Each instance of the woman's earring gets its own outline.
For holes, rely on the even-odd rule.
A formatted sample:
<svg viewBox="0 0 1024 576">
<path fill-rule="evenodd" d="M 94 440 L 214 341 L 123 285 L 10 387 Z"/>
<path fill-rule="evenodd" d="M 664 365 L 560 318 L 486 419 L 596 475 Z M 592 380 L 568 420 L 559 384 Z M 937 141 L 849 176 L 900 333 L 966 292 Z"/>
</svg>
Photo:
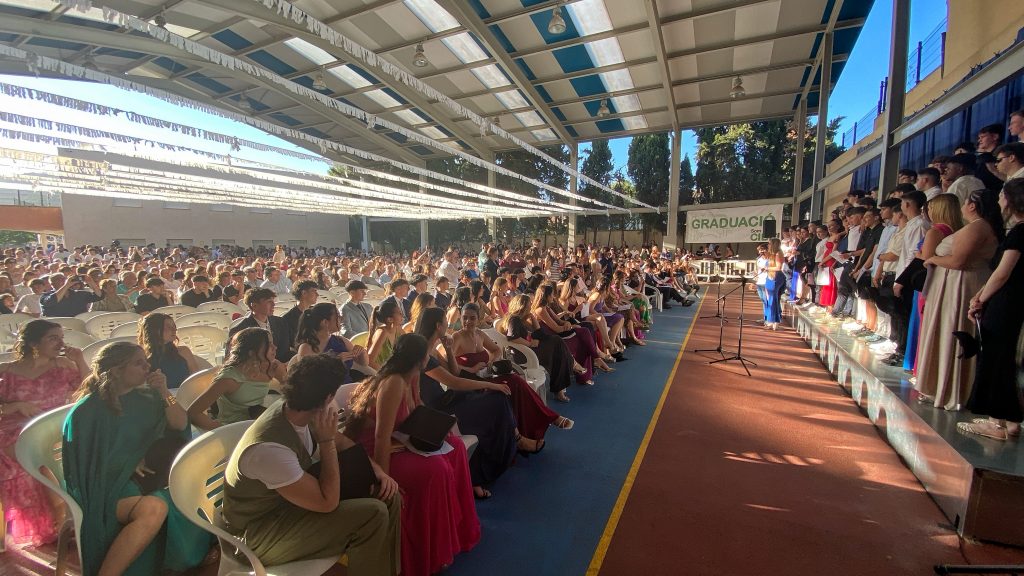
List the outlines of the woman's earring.
<svg viewBox="0 0 1024 576">
<path fill-rule="evenodd" d="M 39 357 L 39 352 L 37 348 L 32 348 L 32 358 L 34 359 Z"/>
</svg>

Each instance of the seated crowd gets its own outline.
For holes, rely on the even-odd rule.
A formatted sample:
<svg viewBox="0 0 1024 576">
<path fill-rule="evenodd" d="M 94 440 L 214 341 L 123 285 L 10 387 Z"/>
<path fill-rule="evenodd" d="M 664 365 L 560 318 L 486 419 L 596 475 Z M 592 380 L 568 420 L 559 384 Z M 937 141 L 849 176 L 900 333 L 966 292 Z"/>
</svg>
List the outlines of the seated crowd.
<svg viewBox="0 0 1024 576">
<path fill-rule="evenodd" d="M 155 574 L 165 570 L 180 571 L 217 560 L 217 542 L 183 517 L 170 500 L 166 479 L 171 461 L 193 434 L 253 419 L 225 470 L 224 521 L 267 565 L 347 554 L 350 574 L 437 574 L 478 542 L 482 531 L 473 500 L 491 498 L 491 490 L 516 459 L 542 452 L 548 429 L 571 430 L 575 422 L 547 405 L 543 387 L 516 372 L 496 369 L 505 360 L 523 364 L 522 349 L 503 347 L 505 341 L 530 348 L 547 374 L 547 388 L 555 401 L 568 404 L 571 385 L 595 386 L 598 372 L 614 372 L 629 346 L 641 346 L 654 321 L 650 295 L 691 305 L 686 259 L 661 254 L 657 248 L 542 249 L 538 240 L 521 251 L 484 244 L 478 256 L 463 257 L 452 247 L 435 260 L 428 250 L 406 256 L 289 254 L 281 247 L 271 255 L 253 257 L 222 248 L 210 253 L 130 247 L 12 250 L 6 254 L 0 282 L 20 296 L 13 309 L 38 318 L 21 324 L 13 362 L 0 364 L 0 492 L 12 546 L 37 546 L 54 540 L 61 507 L 15 461 L 12 448 L 24 423 L 42 412 L 74 402 L 64 428 L 64 466 L 68 492 L 87 512 L 81 541 L 83 574 Z M 171 305 L 197 306 L 217 299 L 242 305 L 249 311 L 232 322 L 222 365 L 213 369 L 211 382 L 186 406 L 178 405 L 174 391 L 203 368 L 196 354 L 178 342 L 175 318 L 159 309 Z M 46 319 L 90 312 L 138 311 L 137 343 L 115 342 L 102 347 L 88 366 L 81 350 L 64 344 L 64 327 Z M 423 456 L 392 435 L 419 405 L 455 416 L 458 423 L 440 454 Z M 318 291 L 343 285 L 348 301 L 318 302 Z M 288 292 L 295 305 L 281 316 L 275 314 L 276 299 Z M 334 402 L 340 386 L 355 382 L 344 406 Z M 470 457 L 460 435 L 475 435 L 478 444 Z M 352 480 L 363 469 L 370 479 Z"/>
<path fill-rule="evenodd" d="M 1024 285 L 1024 263 L 1020 258 L 1024 236 L 1024 143 L 998 144 L 1004 130 L 1000 124 L 981 128 L 976 149 L 971 143 L 961 144 L 952 156 L 940 156 L 920 170 L 900 170 L 898 184 L 884 196 L 853 189 L 826 223 L 813 223 L 784 231 L 781 237 L 759 247 L 757 288 L 763 299 L 766 325 L 772 327 L 778 324 L 785 290 L 791 301 L 813 310 L 819 322 L 840 326 L 868 345 L 879 360 L 909 372 L 920 403 L 951 411 L 967 410 L 979 417 L 957 424 L 960 431 L 1003 441 L 1019 435 L 1023 415 L 1017 391 L 1018 358 L 1024 303 L 1018 296 Z M 1017 122 L 1024 118 L 1024 110 L 1013 114 Z"/>
</svg>

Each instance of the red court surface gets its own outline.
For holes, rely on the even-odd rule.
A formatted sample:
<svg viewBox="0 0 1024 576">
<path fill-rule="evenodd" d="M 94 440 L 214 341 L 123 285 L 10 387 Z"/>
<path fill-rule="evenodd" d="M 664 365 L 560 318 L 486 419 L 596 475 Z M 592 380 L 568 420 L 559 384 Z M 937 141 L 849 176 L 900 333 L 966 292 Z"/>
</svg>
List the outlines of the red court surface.
<svg viewBox="0 0 1024 576">
<path fill-rule="evenodd" d="M 589 572 L 606 576 L 645 575 L 863 575 L 931 574 L 936 563 L 1024 563 L 1024 551 L 961 541 L 927 493 L 793 330 L 773 332 L 749 324 L 744 330 L 744 355 L 758 364 L 748 378 L 738 361 L 709 365 L 716 353 L 693 353 L 695 348 L 715 348 L 718 337 L 718 319 L 696 321 L 617 524 L 613 515 Z M 731 321 L 725 331 L 725 348 L 734 350 L 738 323 Z M 760 304 L 752 293 L 747 298 L 748 317 L 760 318 Z M 737 317 L 739 303 L 731 303 L 726 316 Z M 703 315 L 715 312 L 712 299 L 700 310 Z"/>
</svg>

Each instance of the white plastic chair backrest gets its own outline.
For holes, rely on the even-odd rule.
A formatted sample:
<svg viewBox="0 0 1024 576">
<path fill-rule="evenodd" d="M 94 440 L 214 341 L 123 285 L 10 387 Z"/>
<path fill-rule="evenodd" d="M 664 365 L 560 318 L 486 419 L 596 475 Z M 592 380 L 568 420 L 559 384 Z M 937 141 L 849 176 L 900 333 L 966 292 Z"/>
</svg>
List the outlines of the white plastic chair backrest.
<svg viewBox="0 0 1024 576">
<path fill-rule="evenodd" d="M 47 317 L 46 320 L 60 325 L 66 330 L 72 330 L 85 333 L 86 331 L 85 321 L 82 320 L 76 317 Z"/>
<path fill-rule="evenodd" d="M 296 300 L 292 294 L 288 293 L 283 294 L 277 294 L 275 297 L 275 301 L 278 303 L 289 303 L 294 307 Z"/>
<path fill-rule="evenodd" d="M 526 370 L 534 370 L 541 367 L 537 355 L 530 347 L 520 344 L 506 341 L 505 346 L 510 347 L 521 353 L 526 358 Z"/>
<path fill-rule="evenodd" d="M 294 301 L 289 303 L 276 303 L 273 314 L 275 316 L 282 316 L 295 306 Z"/>
<path fill-rule="evenodd" d="M 63 339 L 65 344 L 77 348 L 84 348 L 97 340 L 87 333 L 73 330 L 65 330 L 64 332 Z"/>
<path fill-rule="evenodd" d="M 327 302 L 336 304 L 337 300 L 336 295 L 331 292 L 327 290 L 318 290 L 318 296 L 317 303 Z"/>
<path fill-rule="evenodd" d="M 15 361 L 15 356 L 14 352 L 0 352 L 0 363 L 6 363 Z"/>
<path fill-rule="evenodd" d="M 182 382 L 175 395 L 178 403 L 186 410 L 190 407 L 192 403 L 210 387 L 215 377 L 219 371 L 219 367 L 202 370 L 191 375 Z"/>
<path fill-rule="evenodd" d="M 369 333 L 368 331 L 364 331 L 356 334 L 349 338 L 350 342 L 354 345 L 366 347 L 368 339 Z"/>
<path fill-rule="evenodd" d="M 359 383 L 348 383 L 340 386 L 335 395 L 335 403 L 338 408 L 339 412 L 343 414 L 347 411 L 349 400 Z"/>
<path fill-rule="evenodd" d="M 507 338 L 497 330 L 493 328 L 481 329 L 488 337 L 500 346 L 504 346 L 507 342 Z"/>
<path fill-rule="evenodd" d="M 192 326 L 177 329 L 179 345 L 186 346 L 191 350 L 194 355 L 202 357 L 213 363 L 217 362 L 217 357 L 223 353 L 225 343 L 228 337 L 228 331 L 210 326 Z"/>
<path fill-rule="evenodd" d="M 191 326 L 212 326 L 219 329 L 227 331 L 229 329 L 231 322 L 230 318 L 222 313 L 214 311 L 201 311 L 181 316 L 175 319 L 175 323 L 178 329 Z"/>
<path fill-rule="evenodd" d="M 78 503 L 66 492 L 64 473 L 62 463 L 62 431 L 65 420 L 73 405 L 69 404 L 41 414 L 27 423 L 19 435 L 15 445 L 15 454 L 20 465 L 36 480 L 60 496 L 67 506 L 71 514 L 76 535 L 81 533 L 83 513 Z M 55 485 L 51 478 L 39 471 L 45 467 L 59 483 Z M 79 555 L 81 557 L 80 539 L 76 537 Z"/>
<path fill-rule="evenodd" d="M 175 319 L 181 316 L 197 312 L 197 308 L 191 306 L 181 305 L 172 305 L 158 308 L 152 311 L 155 313 L 160 313 L 168 315 Z"/>
<path fill-rule="evenodd" d="M 109 312 L 100 314 L 86 321 L 86 331 L 93 336 L 102 340 L 110 337 L 113 330 L 118 326 L 128 323 L 136 323 L 142 316 L 133 312 Z"/>
<path fill-rule="evenodd" d="M 225 301 L 214 301 L 201 304 L 195 309 L 199 312 L 217 312 L 225 315 L 230 320 L 234 314 L 240 314 L 244 315 L 247 311 L 245 308 Z"/>
<path fill-rule="evenodd" d="M 121 324 L 110 331 L 109 337 L 116 338 L 114 337 L 137 336 L 138 332 L 138 322 L 131 322 L 129 323 Z"/>
<path fill-rule="evenodd" d="M 92 318 L 101 314 L 107 313 L 103 311 L 89 311 L 78 314 L 74 318 L 78 318 L 85 322 Z"/>
<path fill-rule="evenodd" d="M 203 370 L 214 367 L 211 363 L 204 358 L 195 356 L 194 358 L 199 369 Z"/>
<path fill-rule="evenodd" d="M 113 337 L 97 341 L 84 347 L 83 350 L 83 354 L 86 364 L 91 365 L 92 361 L 98 352 L 106 345 L 116 342 L 128 342 L 137 343 L 137 336 L 123 336 L 121 337 Z"/>
<path fill-rule="evenodd" d="M 0 315 L 0 332 L 1 332 L 7 335 L 13 335 L 17 333 L 21 325 L 36 318 L 30 315 L 22 313 L 15 313 L 13 314 L 8 314 Z"/>
</svg>

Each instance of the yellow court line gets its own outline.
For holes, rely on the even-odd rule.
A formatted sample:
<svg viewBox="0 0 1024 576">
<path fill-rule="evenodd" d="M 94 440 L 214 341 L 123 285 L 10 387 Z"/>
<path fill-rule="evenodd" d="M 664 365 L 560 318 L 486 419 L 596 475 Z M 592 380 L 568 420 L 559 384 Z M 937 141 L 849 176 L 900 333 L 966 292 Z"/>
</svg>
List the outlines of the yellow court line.
<svg viewBox="0 0 1024 576">
<path fill-rule="evenodd" d="M 689 327 L 686 335 L 681 345 L 674 365 L 638 450 L 614 506 L 586 573 L 587 576 L 597 576 L 601 568 L 619 521 L 641 465 L 654 430 L 659 420 L 664 404 L 673 382 L 690 336 L 699 318 L 705 299 L 702 298 Z"/>
</svg>

